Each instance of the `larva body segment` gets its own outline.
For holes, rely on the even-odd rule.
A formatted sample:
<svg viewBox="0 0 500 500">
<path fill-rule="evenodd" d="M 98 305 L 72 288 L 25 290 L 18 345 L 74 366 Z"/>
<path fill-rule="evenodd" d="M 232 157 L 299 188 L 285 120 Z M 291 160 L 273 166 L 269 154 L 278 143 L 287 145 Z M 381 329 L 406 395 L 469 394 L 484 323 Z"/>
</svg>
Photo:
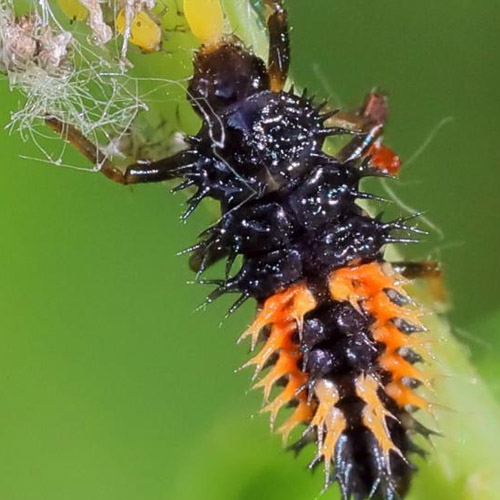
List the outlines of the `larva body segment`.
<svg viewBox="0 0 500 500">
<path fill-rule="evenodd" d="M 306 425 L 302 437 L 293 447 L 299 449 L 312 440 L 318 446 L 311 466 L 324 463 L 327 486 L 333 479 L 338 482 L 345 498 L 365 498 L 375 493 L 381 498 L 393 498 L 406 492 L 412 471 L 409 454 L 415 447 L 411 437 L 419 427 L 412 414 L 412 409 L 421 408 L 431 412 L 431 404 L 415 392 L 416 387 L 430 384 L 429 378 L 413 364 L 424 357 L 421 346 L 427 334 L 419 319 L 419 312 L 402 287 L 405 279 L 393 271 L 391 264 L 377 261 L 357 266 L 340 267 L 326 277 L 329 295 L 312 294 L 306 284 L 296 285 L 267 299 L 249 330 L 244 334 L 257 340 L 259 331 L 269 333 L 259 352 L 247 365 L 256 365 L 259 372 L 268 360 L 274 356 L 276 360 L 257 386 L 264 388 L 266 404 L 263 410 L 271 412 L 271 423 L 276 421 L 276 412 L 287 402 L 296 408 L 278 430 L 285 438 L 300 424 Z M 272 386 L 285 378 L 284 386 L 271 403 L 267 403 Z M 286 364 L 279 362 L 293 352 L 293 362 Z M 290 387 L 297 387 L 295 394 L 291 394 Z M 305 314 L 301 304 L 308 303 Z"/>
</svg>

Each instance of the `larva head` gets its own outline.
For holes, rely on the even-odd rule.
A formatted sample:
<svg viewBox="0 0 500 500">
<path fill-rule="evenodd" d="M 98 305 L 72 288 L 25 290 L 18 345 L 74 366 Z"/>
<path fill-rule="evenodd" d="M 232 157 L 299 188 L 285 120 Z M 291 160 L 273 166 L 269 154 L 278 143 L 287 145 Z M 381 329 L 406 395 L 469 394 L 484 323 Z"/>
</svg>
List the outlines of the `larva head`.
<svg viewBox="0 0 500 500">
<path fill-rule="evenodd" d="M 195 110 L 202 113 L 204 109 L 210 113 L 222 111 L 229 106 L 240 101 L 253 94 L 269 88 L 269 78 L 263 61 L 252 53 L 246 50 L 238 43 L 234 41 L 224 41 L 217 44 L 202 46 L 194 59 L 194 72 L 188 87 L 188 96 Z"/>
<path fill-rule="evenodd" d="M 220 0 L 184 0 L 184 11 L 189 28 L 202 45 L 195 57 L 193 75 L 188 86 L 188 96 L 194 109 L 203 116 L 221 112 L 227 107 L 259 91 L 269 89 L 269 77 L 263 61 L 245 48 L 236 37 L 224 36 L 224 17 Z"/>
</svg>

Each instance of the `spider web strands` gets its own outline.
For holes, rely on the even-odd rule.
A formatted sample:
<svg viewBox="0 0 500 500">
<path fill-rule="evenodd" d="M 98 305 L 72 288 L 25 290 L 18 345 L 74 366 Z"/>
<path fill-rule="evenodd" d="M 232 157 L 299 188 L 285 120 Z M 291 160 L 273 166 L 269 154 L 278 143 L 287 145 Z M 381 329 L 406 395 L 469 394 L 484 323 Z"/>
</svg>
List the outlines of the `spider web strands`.
<svg viewBox="0 0 500 500">
<path fill-rule="evenodd" d="M 130 125 L 139 110 L 145 107 L 138 98 L 136 92 L 129 90 L 129 83 L 117 70 L 112 61 L 99 58 L 97 52 L 77 40 L 70 34 L 65 32 L 44 0 L 40 0 L 39 7 L 32 12 L 33 26 L 31 31 L 26 30 L 24 35 L 36 41 L 42 37 L 50 37 L 53 42 L 62 34 L 67 34 L 64 58 L 57 67 L 52 68 L 45 64 L 40 59 L 26 60 L 24 66 L 7 70 L 10 86 L 18 89 L 26 95 L 26 102 L 23 108 L 14 113 L 10 125 L 10 130 L 18 130 L 25 140 L 31 138 L 34 132 L 33 122 L 48 115 L 53 115 L 74 126 L 97 141 L 101 132 L 106 137 L 123 133 Z M 17 21 L 12 18 L 12 4 L 8 1 L 1 4 L 3 21 L 10 16 L 10 23 Z M 9 33 L 2 31 L 4 42 Z M 15 50 L 11 56 L 16 57 Z M 102 72 L 103 67 L 108 73 Z"/>
<path fill-rule="evenodd" d="M 82 31 L 83 23 L 75 25 L 67 32 L 68 20 L 64 18 L 58 19 L 59 10 L 47 0 L 31 0 L 25 4 L 30 6 L 30 26 L 20 33 L 26 41 L 39 43 L 44 37 L 57 46 L 58 54 L 57 64 L 50 65 L 33 52 L 31 61 L 26 53 L 21 66 L 11 67 L 8 62 L 4 64 L 10 87 L 23 93 L 26 99 L 23 106 L 11 115 L 11 121 L 7 127 L 10 133 L 19 132 L 24 141 L 33 142 L 41 152 L 43 161 L 59 166 L 65 163 L 62 158 L 66 150 L 65 146 L 53 147 L 60 143 L 59 138 L 53 138 L 51 147 L 45 144 L 50 138 L 38 124 L 48 116 L 52 116 L 80 131 L 86 138 L 99 145 L 102 153 L 117 158 L 124 157 L 120 148 L 129 146 L 134 150 L 141 150 L 141 142 L 147 144 L 150 138 L 141 136 L 123 141 L 133 130 L 139 111 L 148 109 L 148 95 L 146 79 L 132 78 L 126 74 L 132 65 L 123 62 L 127 49 L 127 34 L 131 34 L 127 22 L 132 15 L 144 9 L 148 10 L 154 7 L 154 1 L 110 1 L 100 4 L 86 3 L 89 13 L 87 17 L 90 28 Z M 20 55 L 15 46 L 10 53 L 6 50 L 11 33 L 7 30 L 17 23 L 14 0 L 0 0 L 0 42 L 3 59 Z M 114 16 L 121 10 L 125 11 L 125 31 L 121 41 L 115 36 L 104 45 L 109 37 L 105 36 L 102 13 L 96 12 L 92 15 L 92 4 L 96 8 L 107 8 Z M 246 16 L 239 29 L 248 29 L 256 19 L 245 5 Z M 157 78 L 162 84 L 181 83 L 182 77 L 179 81 Z M 183 88 L 178 92 L 166 92 L 162 99 L 164 103 L 169 95 L 183 94 Z M 245 2 L 240 2 L 237 9 L 241 10 Z M 173 10 L 169 1 L 169 11 Z"/>
<path fill-rule="evenodd" d="M 96 143 L 104 141 L 110 142 L 112 138 L 123 135 L 131 125 L 139 110 L 147 108 L 136 95 L 138 91 L 134 81 L 120 74 L 112 73 L 106 74 L 98 73 L 94 65 L 87 68 L 79 70 L 71 75 L 68 80 L 62 80 L 48 76 L 32 82 L 28 88 L 24 83 L 22 88 L 26 93 L 26 102 L 24 107 L 13 114 L 9 128 L 20 132 L 24 140 L 30 139 L 34 131 L 33 124 L 36 120 L 48 115 L 55 116 L 81 130 L 84 135 L 91 138 Z M 129 81 L 136 90 L 129 90 Z"/>
<path fill-rule="evenodd" d="M 49 148 L 41 146 L 47 137 L 37 125 L 48 116 L 53 116 L 77 129 L 109 154 L 121 156 L 119 146 L 123 138 L 129 134 L 139 112 L 148 108 L 141 95 L 140 79 L 128 76 L 118 54 L 116 44 L 110 44 L 106 47 L 94 45 L 95 37 L 88 37 L 88 30 L 78 33 L 74 25 L 69 32 L 64 27 L 68 20 L 59 20 L 47 0 L 36 0 L 29 3 L 29 14 L 18 17 L 13 0 L 0 0 L 0 67 L 6 73 L 10 89 L 19 91 L 26 97 L 23 106 L 12 114 L 8 129 L 10 133 L 19 132 L 24 141 L 30 141 L 38 146 L 44 158 L 50 163 L 61 164 L 64 148 L 54 155 L 48 153 Z M 62 144 L 58 138 L 51 142 Z"/>
</svg>

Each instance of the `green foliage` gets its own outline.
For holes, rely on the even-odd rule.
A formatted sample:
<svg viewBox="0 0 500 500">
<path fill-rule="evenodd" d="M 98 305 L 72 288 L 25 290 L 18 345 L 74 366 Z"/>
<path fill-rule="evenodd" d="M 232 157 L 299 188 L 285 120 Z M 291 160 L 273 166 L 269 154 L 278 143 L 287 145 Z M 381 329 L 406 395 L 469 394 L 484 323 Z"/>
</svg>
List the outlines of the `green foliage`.
<svg viewBox="0 0 500 500">
<path fill-rule="evenodd" d="M 233 343 L 253 315 L 250 305 L 217 328 L 231 299 L 223 300 L 202 312 L 192 312 L 207 294 L 203 287 L 184 284 L 192 278 L 184 257 L 176 257 L 212 219 L 210 213 L 201 209 L 185 227 L 176 220 L 184 199 L 166 194 L 165 185 L 125 189 L 107 182 L 97 174 L 81 173 L 20 158 L 19 154 L 41 158 L 36 146 L 4 132 L 0 138 L 3 155 L 1 182 L 2 275 L 0 290 L 0 498 L 8 500 L 251 500 L 259 498 L 298 500 L 315 499 L 323 484 L 320 470 L 312 477 L 305 468 L 307 451 L 296 461 L 280 448 L 279 439 L 269 435 L 266 417 L 249 418 L 259 412 L 260 394 L 248 393 L 250 373 L 232 373 L 247 357 L 246 348 Z M 390 90 L 392 117 L 387 131 L 388 143 L 408 159 L 442 119 L 453 114 L 454 119 L 405 171 L 394 187 L 406 202 L 425 211 L 447 236 L 443 241 L 431 233 L 431 243 L 409 251 L 416 256 L 438 255 L 444 260 L 455 308 L 452 317 L 478 343 L 467 340 L 471 353 L 453 338 L 440 318 L 429 319 L 438 344 L 436 387 L 438 425 L 444 436 L 433 438 L 435 449 L 416 477 L 410 500 L 494 500 L 499 490 L 500 446 L 499 409 L 488 385 L 498 399 L 498 355 L 500 343 L 498 301 L 500 266 L 496 265 L 500 206 L 497 140 L 500 131 L 496 109 L 500 79 L 498 63 L 500 8 L 493 0 L 394 3 L 345 0 L 290 0 L 294 74 L 298 83 L 314 89 L 319 96 L 341 96 L 342 103 L 355 106 L 373 84 Z M 172 47 L 183 38 L 176 34 L 164 53 L 134 56 L 136 75 L 177 80 L 189 75 L 188 55 L 193 39 L 180 49 Z M 182 88 L 173 83 L 178 96 L 151 100 L 152 116 L 165 104 L 165 114 L 184 130 L 197 127 L 182 99 Z M 224 1 L 235 29 L 261 51 L 264 34 L 258 25 L 249 28 L 245 1 Z M 0 122 L 6 124 L 20 97 L 8 92 L 7 83 L 1 83 Z M 77 153 L 68 152 L 71 165 L 85 164 Z M 485 381 L 468 364 L 471 355 Z M 339 498 L 334 486 L 327 497 Z M 141 126 L 146 128 L 150 119 L 145 114 Z M 180 104 L 180 125 L 175 114 Z"/>
</svg>

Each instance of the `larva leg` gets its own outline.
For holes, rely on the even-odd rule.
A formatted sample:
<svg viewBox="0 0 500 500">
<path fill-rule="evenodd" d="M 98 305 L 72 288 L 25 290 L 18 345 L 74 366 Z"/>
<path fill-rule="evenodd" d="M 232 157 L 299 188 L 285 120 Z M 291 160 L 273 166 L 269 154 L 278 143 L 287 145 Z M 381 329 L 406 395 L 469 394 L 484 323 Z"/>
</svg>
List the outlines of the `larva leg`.
<svg viewBox="0 0 500 500">
<path fill-rule="evenodd" d="M 187 168 L 196 161 L 195 155 L 189 151 L 183 151 L 172 156 L 155 162 L 133 164 L 122 170 L 109 161 L 99 148 L 85 137 L 81 132 L 71 125 L 65 123 L 52 117 L 45 120 L 49 127 L 59 134 L 77 150 L 95 165 L 99 167 L 99 171 L 109 179 L 117 183 L 125 185 L 140 183 L 157 182 L 172 179 L 178 176 L 179 170 L 183 168 Z"/>
<path fill-rule="evenodd" d="M 354 134 L 352 139 L 336 156 L 342 163 L 363 158 L 369 159 L 370 165 L 374 171 L 378 171 L 381 175 L 396 175 L 401 167 L 401 162 L 398 156 L 389 148 L 383 144 L 383 129 L 387 119 L 388 111 L 386 95 L 373 89 L 367 96 L 362 106 L 357 110 L 347 113 L 340 112 L 331 119 L 329 126 L 339 127 Z"/>
<path fill-rule="evenodd" d="M 391 263 L 394 270 L 406 278 L 411 279 L 424 279 L 427 285 L 430 295 L 437 303 L 446 305 L 448 300 L 446 288 L 444 284 L 443 273 L 441 266 L 437 261 L 428 260 L 426 261 L 403 261 Z"/>
<path fill-rule="evenodd" d="M 391 263 L 395 271 L 409 279 L 418 279 L 422 278 L 426 279 L 431 278 L 442 278 L 443 273 L 440 264 L 436 261 L 427 260 L 429 261 L 400 261 Z"/>
<path fill-rule="evenodd" d="M 267 21 L 269 37 L 268 72 L 270 77 L 271 85 L 271 89 L 276 92 L 282 91 L 288 75 L 290 56 L 289 38 L 287 14 L 282 5 L 281 0 L 265 0 L 266 5 L 271 11 Z"/>
</svg>

